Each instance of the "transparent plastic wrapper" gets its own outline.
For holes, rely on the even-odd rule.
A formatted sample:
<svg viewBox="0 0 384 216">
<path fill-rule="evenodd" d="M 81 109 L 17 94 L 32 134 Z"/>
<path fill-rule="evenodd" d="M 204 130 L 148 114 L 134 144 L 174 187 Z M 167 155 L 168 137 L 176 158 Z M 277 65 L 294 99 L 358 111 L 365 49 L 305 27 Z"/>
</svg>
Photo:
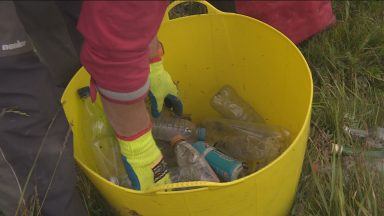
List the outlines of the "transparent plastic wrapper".
<svg viewBox="0 0 384 216">
<path fill-rule="evenodd" d="M 219 180 L 217 176 L 208 163 L 204 158 L 204 156 L 199 154 L 199 153 L 190 143 L 186 142 L 182 136 L 177 136 L 172 139 L 171 145 L 175 148 L 174 149 L 177 160 L 178 165 L 178 169 L 171 169 L 171 179 L 174 182 L 202 181 L 219 182 Z"/>
<path fill-rule="evenodd" d="M 196 128 L 195 124 L 189 121 L 184 119 L 167 116 L 162 116 L 152 120 L 153 124 L 152 133 L 155 139 L 165 141 L 171 141 L 171 139 L 177 135 L 181 135 L 187 140 L 191 142 L 195 141 L 204 136 L 205 136 L 205 130 L 200 128 Z"/>
<path fill-rule="evenodd" d="M 249 171 L 254 171 L 266 165 L 280 155 L 287 147 L 290 141 L 290 133 L 285 129 L 281 127 L 257 123 L 247 122 L 225 119 L 214 119 L 203 121 L 201 125 L 206 128 L 206 139 L 208 143 L 212 143 L 214 147 L 226 154 L 238 160 L 246 162 L 250 166 Z"/>
<path fill-rule="evenodd" d="M 89 87 L 85 87 L 78 90 L 78 93 L 83 102 L 84 108 L 84 115 L 87 115 L 87 121 L 84 122 L 83 130 L 90 144 L 94 158 L 94 161 L 98 170 L 99 174 L 114 184 L 123 186 L 130 187 L 131 183 L 125 170 L 121 158 L 120 149 L 112 128 L 109 124 L 103 111 L 97 104 L 92 102 L 89 96 Z"/>
<path fill-rule="evenodd" d="M 264 123 L 264 119 L 253 109 L 251 105 L 247 103 L 244 99 L 240 97 L 232 87 L 228 85 L 225 85 L 215 94 L 211 100 L 211 106 L 225 118 L 239 120 L 244 121 Z"/>
</svg>

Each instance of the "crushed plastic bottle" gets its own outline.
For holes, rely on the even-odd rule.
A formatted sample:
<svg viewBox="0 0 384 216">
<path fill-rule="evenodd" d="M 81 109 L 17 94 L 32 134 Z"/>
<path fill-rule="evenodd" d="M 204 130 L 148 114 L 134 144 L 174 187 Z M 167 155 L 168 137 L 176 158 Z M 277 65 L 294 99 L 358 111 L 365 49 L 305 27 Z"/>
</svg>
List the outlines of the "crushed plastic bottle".
<svg viewBox="0 0 384 216">
<path fill-rule="evenodd" d="M 112 128 L 109 124 L 101 108 L 95 103 L 91 102 L 89 87 L 85 87 L 78 90 L 78 94 L 83 102 L 83 107 L 84 115 L 87 115 L 84 122 L 83 131 L 87 139 L 90 143 L 95 163 L 100 175 L 116 185 L 120 185 L 126 187 L 130 187 L 131 183 L 125 170 L 121 158 L 120 149 Z"/>
<path fill-rule="evenodd" d="M 174 170 L 171 170 L 171 178 L 172 182 L 202 181 L 219 182 L 219 180 L 217 176 L 208 163 L 204 158 L 204 156 L 200 155 L 198 151 L 189 143 L 185 141 L 185 140 L 182 136 L 178 135 L 172 139 L 171 144 L 174 148 L 175 153 L 177 160 L 178 165 L 178 169 Z"/>
<path fill-rule="evenodd" d="M 213 143 L 215 147 L 224 153 L 232 157 L 241 161 L 247 162 L 250 167 L 250 171 L 254 171 L 262 166 L 264 166 L 277 157 L 285 150 L 289 143 L 290 139 L 290 133 L 281 127 L 277 126 L 272 126 L 264 124 L 248 122 L 244 122 L 226 119 L 215 119 L 211 120 L 202 121 L 202 126 L 206 128 L 206 139 L 209 143 Z"/>
<path fill-rule="evenodd" d="M 205 129 L 201 128 L 197 128 L 193 123 L 189 121 L 184 119 L 167 116 L 162 116 L 152 120 L 153 122 L 152 134 L 155 139 L 166 141 L 171 141 L 171 139 L 177 135 L 181 135 L 187 140 L 192 142 L 197 140 L 205 136 Z"/>
<path fill-rule="evenodd" d="M 215 94 L 211 100 L 211 106 L 225 118 L 239 120 L 244 121 L 264 123 L 264 119 L 253 109 L 251 105 L 247 103 L 244 99 L 240 97 L 232 87 L 228 85 L 225 85 Z"/>
</svg>

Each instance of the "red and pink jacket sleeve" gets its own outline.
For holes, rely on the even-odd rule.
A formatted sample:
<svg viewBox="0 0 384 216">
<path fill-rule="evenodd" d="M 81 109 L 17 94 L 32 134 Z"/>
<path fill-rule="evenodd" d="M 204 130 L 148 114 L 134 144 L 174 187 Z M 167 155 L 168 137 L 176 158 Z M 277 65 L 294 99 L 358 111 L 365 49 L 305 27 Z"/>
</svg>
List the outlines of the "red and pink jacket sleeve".
<svg viewBox="0 0 384 216">
<path fill-rule="evenodd" d="M 150 41 L 155 37 L 161 22 L 166 6 L 166 1 L 84 1 L 78 25 L 78 29 L 82 33 L 84 40 L 80 58 L 83 65 L 90 74 L 92 78 L 91 82 L 102 96 L 109 100 L 120 103 L 131 103 L 144 98 L 149 90 L 149 82 L 148 78 L 149 70 L 149 62 L 148 58 Z"/>
</svg>

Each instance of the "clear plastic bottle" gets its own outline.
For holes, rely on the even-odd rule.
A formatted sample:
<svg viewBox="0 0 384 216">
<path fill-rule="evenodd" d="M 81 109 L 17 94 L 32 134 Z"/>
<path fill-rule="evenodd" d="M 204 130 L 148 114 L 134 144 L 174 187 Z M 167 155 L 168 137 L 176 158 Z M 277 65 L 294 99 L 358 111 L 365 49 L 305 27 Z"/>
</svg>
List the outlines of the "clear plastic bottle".
<svg viewBox="0 0 384 216">
<path fill-rule="evenodd" d="M 374 127 L 367 130 L 355 129 L 344 126 L 344 130 L 352 136 L 357 137 L 363 138 L 367 139 L 369 145 L 373 147 L 380 148 L 384 148 L 384 128 L 378 127 Z"/>
<path fill-rule="evenodd" d="M 86 138 L 90 143 L 95 163 L 100 175 L 115 184 L 127 187 L 130 187 L 130 182 L 121 159 L 120 149 L 112 128 L 109 124 L 103 111 L 96 103 L 92 103 L 90 97 L 89 87 L 85 87 L 78 90 L 78 93 L 83 102 L 83 114 L 87 116 L 83 126 L 83 131 Z"/>
<path fill-rule="evenodd" d="M 290 139 L 290 133 L 286 130 L 280 127 L 257 123 L 240 121 L 225 119 L 215 119 L 211 120 L 202 121 L 202 126 L 206 128 L 206 140 L 210 143 L 214 143 L 214 146 L 221 151 L 226 154 L 241 161 L 252 163 L 256 163 L 261 165 L 265 165 L 281 154 L 285 149 L 289 143 Z M 250 171 L 255 168 L 250 167 Z"/>
<path fill-rule="evenodd" d="M 178 135 L 172 139 L 171 144 L 174 148 L 175 153 L 177 158 L 178 168 L 175 172 L 171 171 L 171 179 L 175 182 L 201 181 L 219 182 L 219 180 L 215 173 L 208 163 L 204 158 L 204 156 L 200 155 L 198 151 L 189 143 L 185 141 L 185 140 L 182 136 Z"/>
<path fill-rule="evenodd" d="M 156 143 L 162 153 L 163 156 L 166 163 L 167 163 L 168 167 L 177 167 L 177 163 L 175 153 L 173 148 L 170 144 L 170 142 L 160 140 L 156 140 Z"/>
<path fill-rule="evenodd" d="M 345 155 L 348 156 L 356 156 L 361 155 L 365 157 L 372 158 L 379 158 L 384 159 L 384 148 L 380 148 L 364 149 L 360 148 L 360 149 L 357 148 L 355 149 L 351 147 L 342 145 L 334 144 L 332 144 L 332 152 Z"/>
<path fill-rule="evenodd" d="M 354 148 L 347 146 L 335 144 L 333 144 L 332 147 L 332 152 L 338 154 L 340 154 L 344 156 L 360 156 L 364 158 L 368 164 L 368 168 L 372 169 L 372 172 L 380 172 L 383 176 L 384 174 L 384 148 L 372 148 L 368 149 L 358 148 Z"/>
<path fill-rule="evenodd" d="M 195 124 L 189 121 L 184 119 L 167 116 L 162 116 L 156 119 L 152 119 L 153 123 L 152 133 L 154 138 L 160 140 L 167 141 L 171 141 L 171 139 L 177 135 L 183 136 L 186 140 L 190 141 L 194 141 L 201 138 L 205 136 L 205 129 L 201 128 L 196 128 Z"/>
<path fill-rule="evenodd" d="M 207 124 L 214 124 L 219 128 L 223 128 L 219 125 L 225 125 L 235 130 L 236 130 L 240 131 L 244 133 L 251 134 L 261 139 L 271 137 L 273 137 L 278 140 L 284 143 L 288 144 L 291 139 L 291 137 L 290 132 L 282 127 L 273 125 L 269 125 L 262 123 L 248 122 L 236 120 L 217 118 L 218 119 L 213 119 L 204 121 L 206 125 Z M 202 137 L 205 134 L 201 134 Z"/>
<path fill-rule="evenodd" d="M 239 120 L 244 121 L 264 123 L 264 119 L 253 109 L 251 105 L 247 103 L 244 99 L 240 97 L 232 87 L 228 85 L 225 85 L 215 94 L 211 100 L 211 106 L 225 118 Z"/>
</svg>

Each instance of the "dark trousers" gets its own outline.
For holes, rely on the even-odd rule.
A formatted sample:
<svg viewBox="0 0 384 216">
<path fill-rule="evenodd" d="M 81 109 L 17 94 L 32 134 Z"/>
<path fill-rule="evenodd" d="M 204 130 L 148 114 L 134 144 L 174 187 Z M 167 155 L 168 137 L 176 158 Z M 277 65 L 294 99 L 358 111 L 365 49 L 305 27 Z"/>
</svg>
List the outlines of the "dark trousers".
<svg viewBox="0 0 384 216">
<path fill-rule="evenodd" d="M 39 56 L 41 61 L 49 68 L 54 84 L 64 88 L 71 78 L 80 66 L 79 54 L 82 41 L 81 34 L 77 31 L 76 26 L 81 6 L 81 1 L 15 1 L 16 10 L 20 20 L 24 26 L 25 30 L 30 37 Z"/>
<path fill-rule="evenodd" d="M 0 182 L 0 207 L 9 215 L 13 215 L 19 201 L 21 192 L 26 188 L 22 201 L 28 206 L 31 200 L 37 198 L 42 206 L 42 215 L 85 215 L 79 196 L 75 190 L 76 178 L 70 132 L 61 105 L 59 101 L 62 89 L 57 88 L 53 83 L 49 71 L 40 61 L 34 52 L 30 52 L 13 56 L 0 58 L 0 113 L 0 157 L 3 162 L 2 168 L 6 174 L 1 173 Z"/>
<path fill-rule="evenodd" d="M 18 215 L 25 214 L 27 210 L 34 206 L 33 200 L 40 208 L 34 211 L 39 212 L 43 215 L 68 215 L 81 216 L 86 214 L 82 201 L 76 189 L 76 177 L 71 134 L 60 103 L 60 99 L 63 89 L 79 66 L 78 51 L 81 42 L 75 29 L 75 21 L 70 22 L 70 17 L 64 18 L 60 11 L 54 2 L 33 2 L 15 1 L 17 11 L 26 31 L 32 40 L 37 53 L 31 52 L 3 57 L 0 58 L 0 214 L 15 215 L 15 211 L 19 208 Z M 11 20 L 0 20 L 6 22 Z"/>
</svg>

